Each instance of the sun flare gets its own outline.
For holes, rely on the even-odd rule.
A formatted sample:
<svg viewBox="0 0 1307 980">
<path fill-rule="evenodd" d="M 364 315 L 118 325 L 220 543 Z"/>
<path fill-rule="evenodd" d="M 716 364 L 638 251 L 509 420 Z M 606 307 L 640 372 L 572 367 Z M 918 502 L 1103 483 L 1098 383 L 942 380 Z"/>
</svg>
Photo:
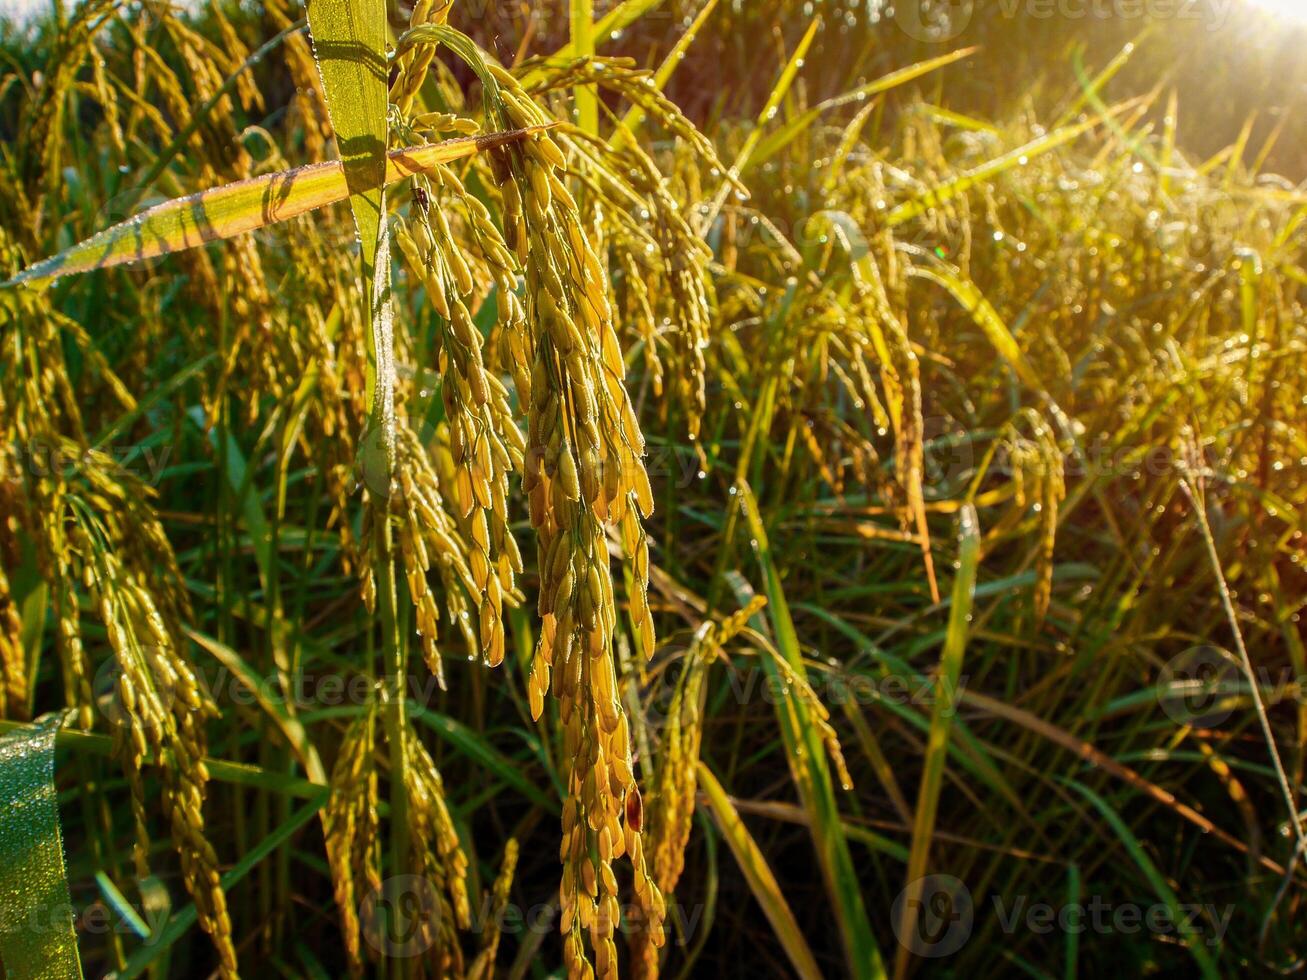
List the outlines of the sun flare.
<svg viewBox="0 0 1307 980">
<path fill-rule="evenodd" d="M 1246 0 L 1251 6 L 1283 17 L 1290 18 L 1300 21 L 1307 21 L 1307 0 Z"/>
</svg>

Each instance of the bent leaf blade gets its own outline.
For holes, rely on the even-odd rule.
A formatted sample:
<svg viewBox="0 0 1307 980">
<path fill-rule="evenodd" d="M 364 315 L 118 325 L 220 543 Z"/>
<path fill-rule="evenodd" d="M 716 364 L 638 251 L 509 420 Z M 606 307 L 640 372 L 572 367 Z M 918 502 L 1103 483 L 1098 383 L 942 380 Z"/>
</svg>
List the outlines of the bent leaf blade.
<svg viewBox="0 0 1307 980">
<path fill-rule="evenodd" d="M 0 285 L 40 286 L 58 278 L 156 257 L 261 229 L 345 199 L 350 194 L 345 171 L 339 161 L 310 165 L 229 184 L 159 204 L 34 265 Z M 521 139 L 537 130 L 522 129 L 399 149 L 389 152 L 384 179 L 387 185 L 445 163 Z"/>
</svg>

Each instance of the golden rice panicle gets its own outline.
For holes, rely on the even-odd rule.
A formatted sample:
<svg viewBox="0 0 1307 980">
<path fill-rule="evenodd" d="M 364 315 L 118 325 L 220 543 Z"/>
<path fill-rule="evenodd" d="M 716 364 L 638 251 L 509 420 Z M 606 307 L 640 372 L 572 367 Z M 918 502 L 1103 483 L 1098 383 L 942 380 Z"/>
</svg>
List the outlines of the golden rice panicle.
<svg viewBox="0 0 1307 980">
<path fill-rule="evenodd" d="M 378 857 L 378 782 L 375 764 L 375 711 L 370 707 L 348 727 L 330 778 L 330 791 L 324 814 L 324 835 L 348 965 L 352 976 L 362 976 L 363 968 L 358 910 L 365 897 L 381 888 Z"/>
<path fill-rule="evenodd" d="M 458 930 L 469 928 L 471 922 L 466 883 L 468 862 L 460 843 L 445 800 L 443 782 L 432 758 L 411 726 L 406 733 L 406 788 L 409 800 L 409 819 L 416 862 L 414 869 L 432 889 L 429 914 L 419 925 L 430 947 L 429 957 L 436 976 L 461 976 L 465 970 Z"/>
<path fill-rule="evenodd" d="M 508 390 L 494 373 L 486 369 L 482 353 L 482 338 L 468 307 L 480 290 L 469 261 L 471 253 L 479 254 L 503 293 L 510 293 L 515 261 L 482 203 L 467 193 L 453 170 L 440 167 L 431 182 L 418 178 L 428 189 L 417 199 L 417 219 L 397 232 L 396 239 L 411 273 L 422 281 L 440 319 L 437 369 L 442 379 L 441 394 L 446 416 L 443 432 L 454 464 L 445 481 L 447 498 L 471 545 L 469 558 L 478 600 L 479 646 L 483 659 L 493 667 L 502 661 L 504 649 L 503 601 L 515 591 L 515 576 L 522 571 L 521 558 L 511 533 L 508 516 L 509 473 L 522 465 L 525 443 L 511 411 Z M 466 250 L 448 221 L 447 212 L 460 210 L 474 248 Z"/>
<path fill-rule="evenodd" d="M 5 540 L 20 524 L 37 546 L 37 559 L 45 579 L 51 583 L 51 600 L 57 626 L 57 643 L 66 705 L 77 708 L 80 726 L 89 730 L 93 722 L 90 671 L 82 638 L 77 590 L 86 568 L 74 565 L 73 500 L 98 513 L 111 543 L 133 569 L 137 569 L 175 636 L 177 623 L 189 617 L 189 607 L 173 551 L 149 504 L 154 492 L 102 454 L 89 449 L 65 353 L 67 337 L 104 382 L 110 397 L 130 411 L 135 402 L 81 326 L 51 308 L 48 293 L 25 292 L 10 296 L 0 308 L 0 372 L 23 380 L 0 395 L 7 458 L 19 480 L 4 481 L 3 510 L 6 525 L 0 536 Z M 0 231 L 0 271 L 16 270 L 20 250 Z M 11 691 L 19 678 L 16 665 L 7 670 Z"/>
<path fill-rule="evenodd" d="M 683 406 L 690 436 L 697 437 L 706 401 L 706 353 L 710 340 L 711 313 L 707 292 L 712 252 L 684 215 L 696 196 L 684 193 L 679 201 L 649 154 L 634 140 L 609 140 L 567 124 L 558 130 L 559 138 L 572 153 L 570 165 L 586 188 L 612 258 L 623 273 L 621 278 L 628 322 L 644 342 L 644 357 L 656 395 L 661 393 L 664 348 L 670 354 L 674 392 Z M 585 83 L 609 89 L 644 113 L 645 118 L 674 137 L 673 161 L 686 170 L 726 171 L 713 145 L 650 81 L 651 72 L 634 68 L 628 59 L 586 59 L 559 68 L 546 61 L 529 61 L 533 93 L 558 91 Z"/>
<path fill-rule="evenodd" d="M 847 792 L 853 789 L 853 782 L 836 731 L 831 723 L 828 709 L 806 679 L 799 674 L 783 658 L 775 657 L 772 662 L 783 677 L 784 684 L 793 690 L 794 694 L 805 702 L 811 715 L 813 725 L 817 728 L 842 788 Z"/>
<path fill-rule="evenodd" d="M 691 833 L 697 787 L 697 770 L 703 733 L 701 722 L 703 684 L 709 667 L 724 648 L 766 604 L 765 596 L 754 596 L 745 606 L 717 625 L 707 621 L 697 630 L 668 709 L 652 781 L 652 790 L 645 814 L 647 848 L 654 881 L 664 896 L 671 896 L 684 868 L 685 853 Z M 628 942 L 633 974 L 643 980 L 657 978 L 660 968 L 657 949 L 648 930 L 639 922 L 633 924 Z"/>
<path fill-rule="evenodd" d="M 597 975 L 614 978 L 617 968 L 615 933 L 619 919 L 618 887 L 611 863 L 625 853 L 632 864 L 635 896 L 652 934 L 661 942 L 663 900 L 646 867 L 642 847 L 642 806 L 634 778 L 627 720 L 618 698 L 612 636 L 617 620 L 605 527 L 618 524 L 634 549 L 633 570 L 642 599 L 648 576 L 647 547 L 635 516 L 652 510 L 652 494 L 642 462 L 643 440 L 624 383 L 624 366 L 613 326 L 604 275 L 562 176 L 566 160 L 555 141 L 543 134 L 497 156 L 497 176 L 504 195 L 509 243 L 525 264 L 527 310 L 534 346 L 523 487 L 539 546 L 541 637 L 532 662 L 529 691 L 532 714 L 539 717 L 547 689 L 558 699 L 564 734 L 568 797 L 563 810 L 560 901 L 565 961 L 570 976 L 588 976 L 592 969 L 582 933 L 588 932 Z M 500 110 L 515 127 L 543 123 L 544 115 L 508 73 L 492 69 L 499 84 Z M 652 620 L 645 602 L 639 628 L 652 647 Z"/>
<path fill-rule="evenodd" d="M 934 571 L 924 499 L 924 428 L 920 366 L 901 312 L 908 308 L 905 297 L 906 277 L 896 253 L 891 233 L 887 230 L 873 239 L 867 261 L 855 267 L 854 283 L 863 307 L 863 318 L 879 361 L 882 386 L 896 445 L 895 475 L 904 496 L 901 523 L 915 530 L 920 546 L 932 600 L 938 602 L 940 597 Z"/>
<path fill-rule="evenodd" d="M 191 665 L 177 653 L 177 643 L 139 573 L 122 562 L 104 539 L 105 525 L 97 521 L 90 528 L 78 521 L 74 538 L 84 561 L 85 579 L 100 612 L 119 671 L 115 702 L 124 717 L 116 719 L 115 740 L 127 771 L 137 826 L 137 872 L 148 872 L 145 856 L 148 849 L 141 771 L 148 757 L 157 761 L 163 799 L 185 886 L 195 902 L 199 922 L 215 945 L 222 977 L 236 977 L 237 963 L 225 898 L 220 882 L 217 856 L 205 833 L 202 810 L 208 778 L 204 721 L 218 712 L 201 688 Z"/>
<path fill-rule="evenodd" d="M 396 105 L 402 113 L 407 113 L 424 82 L 435 55 L 435 47 L 431 45 L 420 45 L 398 58 L 398 73 L 391 87 L 389 101 Z M 427 24 L 442 23 L 446 20 L 453 5 L 453 0 L 416 0 L 410 18 L 410 28 Z"/>
<path fill-rule="evenodd" d="M 325 105 L 321 90 L 321 80 L 308 38 L 302 33 L 293 33 L 283 41 L 284 59 L 296 90 L 291 98 L 287 125 L 295 131 L 301 133 L 308 162 L 319 162 L 325 159 L 330 131 Z M 288 0 L 264 0 L 263 7 L 275 29 L 280 32 L 293 23 Z"/>
<path fill-rule="evenodd" d="M 27 676 L 25 652 L 21 640 L 22 624 L 13 600 L 8 578 L 0 562 L 0 717 L 15 720 L 26 720 Z M 0 538 L 6 537 L 4 528 L 0 528 Z"/>
<path fill-rule="evenodd" d="M 33 507 L 23 509 L 26 514 L 37 514 L 35 539 L 38 543 L 39 561 L 46 578 L 51 582 L 51 604 L 57 626 L 56 637 L 66 706 L 77 708 L 78 725 L 88 731 L 93 725 L 91 675 L 87 654 L 81 638 L 81 625 L 77 589 L 82 579 L 82 570 L 74 565 L 74 539 L 66 519 L 68 486 L 61 471 L 53 468 L 43 478 L 32 480 L 30 497 Z"/>
<path fill-rule="evenodd" d="M 148 760 L 157 764 L 165 810 L 187 890 L 195 902 L 200 923 L 215 944 L 223 977 L 236 976 L 236 958 L 224 895 L 219 882 L 218 859 L 206 836 L 202 811 L 207 783 L 205 721 L 218 713 L 181 646 L 181 625 L 191 615 L 176 561 L 161 525 L 147 504 L 151 492 L 101 453 L 67 440 L 59 446 L 60 459 L 77 461 L 68 474 L 61 470 L 36 481 L 40 498 L 60 508 L 45 512 L 41 547 L 58 546 L 58 553 L 43 560 L 56 570 L 56 603 L 69 702 L 85 709 L 91 702 L 74 585 L 79 579 L 90 595 L 104 625 L 118 674 L 109 720 L 114 723 L 114 743 L 127 775 L 136 832 L 135 864 L 138 875 L 147 877 L 149 840 L 143 770 Z M 78 480 L 75 494 L 65 486 L 65 475 Z"/>
<path fill-rule="evenodd" d="M 1044 417 L 1034 409 L 1026 408 L 1011 420 L 1001 433 L 996 446 L 1006 453 L 1011 472 L 1013 495 L 1012 505 L 1000 519 L 994 529 L 999 533 L 1015 529 L 1034 511 L 1038 524 L 1038 543 L 1035 566 L 1036 579 L 1033 602 L 1036 621 L 1042 623 L 1051 600 L 1055 544 L 1060 508 L 1066 494 L 1064 455 L 1052 428 Z"/>
<path fill-rule="evenodd" d="M 1056 538 L 1060 508 L 1066 494 L 1064 455 L 1052 428 L 1041 417 L 1038 435 L 1041 450 L 1040 539 L 1037 566 L 1037 585 L 1034 598 L 1036 617 L 1041 624 L 1047 613 L 1051 600 Z"/>
<path fill-rule="evenodd" d="M 440 426 L 430 447 L 424 446 L 402 417 L 397 421 L 395 482 L 398 489 L 390 501 L 409 594 L 414 605 L 424 657 L 433 674 L 444 685 L 442 661 L 437 645 L 439 609 L 426 577 L 434 564 L 442 581 L 446 619 L 460 630 L 469 652 L 493 667 L 502 660 L 504 648 L 503 609 L 517 604 L 521 596 L 513 584 L 512 573 L 521 566 L 521 558 L 507 524 L 507 511 L 502 499 L 490 509 L 495 523 L 487 521 L 485 509 L 473 506 L 461 520 L 451 514 L 446 490 L 458 497 L 465 469 L 455 464 L 447 425 Z M 455 512 L 464 509 L 456 502 L 452 508 Z M 365 600 L 369 577 L 365 577 Z"/>
<path fill-rule="evenodd" d="M 52 603 L 57 625 L 58 647 L 65 691 L 66 704 L 76 707 L 78 720 L 83 729 L 91 729 L 93 722 L 91 708 L 93 697 L 87 656 L 81 638 L 80 616 L 75 581 L 68 562 L 61 557 L 57 562 L 58 570 L 55 576 Z"/>
<path fill-rule="evenodd" d="M 610 143 L 570 126 L 561 131 L 564 144 L 572 150 L 586 187 L 605 204 L 601 209 L 607 249 L 624 272 L 622 279 L 630 321 L 645 343 L 646 363 L 651 365 L 654 390 L 660 393 L 664 368 L 658 347 L 669 350 L 675 394 L 684 408 L 690 437 L 697 438 L 706 401 L 706 351 L 709 345 L 711 314 L 706 287 L 713 252 L 683 217 L 683 209 L 668 188 L 668 183 L 646 152 L 633 142 L 617 150 Z"/>
<path fill-rule="evenodd" d="M 645 372 L 649 379 L 652 392 L 657 398 L 661 398 L 664 390 L 665 372 L 663 361 L 659 353 L 658 318 L 652 303 L 649 284 L 635 249 L 615 249 L 615 259 L 623 272 L 621 293 L 625 298 L 626 315 L 624 319 L 637 333 L 642 343 Z"/>
<path fill-rule="evenodd" d="M 466 889 L 467 861 L 448 810 L 441 778 L 428 751 L 410 727 L 404 731 L 404 791 L 407 797 L 412 866 L 392 874 L 409 873 L 418 876 L 424 884 L 418 907 L 405 912 L 422 916 L 411 923 L 436 976 L 462 976 L 463 960 L 457 930 L 470 927 L 470 909 Z M 325 813 L 325 835 L 335 894 L 351 976 L 361 976 L 365 957 L 360 940 L 363 928 L 376 928 L 377 922 L 361 923 L 358 912 L 375 898 L 378 912 L 383 898 L 379 845 L 378 784 L 375 704 L 369 704 L 368 710 L 349 727 L 331 775 L 331 789 Z"/>
<path fill-rule="evenodd" d="M 482 942 L 481 948 L 467 972 L 467 980 L 490 980 L 495 974 L 495 967 L 501 934 L 500 925 L 503 913 L 508 905 L 519 854 L 519 846 L 516 838 L 510 838 L 506 843 L 499 873 L 491 891 L 486 930 Z"/>
</svg>

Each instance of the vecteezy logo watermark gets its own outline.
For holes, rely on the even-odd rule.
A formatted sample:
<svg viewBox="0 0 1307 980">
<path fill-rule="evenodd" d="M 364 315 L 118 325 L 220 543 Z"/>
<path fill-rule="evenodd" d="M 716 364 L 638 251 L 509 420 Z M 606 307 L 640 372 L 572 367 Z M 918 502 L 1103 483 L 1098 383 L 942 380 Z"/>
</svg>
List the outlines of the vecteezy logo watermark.
<svg viewBox="0 0 1307 980">
<path fill-rule="evenodd" d="M 931 874 L 910 882 L 896 898 L 891 911 L 891 919 L 898 942 L 915 955 L 926 958 L 945 957 L 957 952 L 970 938 L 974 924 L 974 907 L 969 889 L 956 877 L 945 874 Z"/>
<path fill-rule="evenodd" d="M 1186 21 L 1204 23 L 1209 31 L 1219 30 L 1227 21 L 1236 0 L 997 0 L 990 8 L 1009 21 L 1020 16 L 1038 20 L 1060 19 L 1070 21 Z M 974 0 L 893 0 L 882 5 L 901 29 L 912 38 L 922 41 L 942 43 L 958 37 L 971 23 L 978 5 Z"/>
<path fill-rule="evenodd" d="M 905 33 L 917 40 L 939 42 L 950 40 L 962 32 L 971 21 L 975 7 L 974 0 L 894 0 L 892 10 L 894 20 Z"/>
<path fill-rule="evenodd" d="M 1173 906 L 1163 903 L 1114 902 L 1096 894 L 1083 901 L 1054 904 L 1040 901 L 1032 902 L 1027 895 L 1005 896 L 995 894 L 989 906 L 1000 934 L 1010 936 L 1025 932 L 1036 935 L 1063 934 L 1135 935 L 1142 932 L 1162 936 L 1183 936 L 1189 943 L 1200 941 L 1213 948 L 1223 942 L 1236 906 L 1188 903 Z M 973 934 L 977 910 L 969 888 L 956 877 L 946 874 L 933 874 L 911 881 L 896 898 L 892 910 L 892 922 L 898 941 L 914 955 L 925 958 L 942 958 L 960 951 Z"/>
<path fill-rule="evenodd" d="M 1096 894 L 1086 902 L 1074 902 L 1058 905 L 1042 902 L 1029 902 L 1026 896 L 1016 896 L 1009 907 L 1002 897 L 995 895 L 993 906 L 1000 930 L 1008 936 L 1024 931 L 1039 935 L 1055 933 L 1067 934 L 1134 935 L 1142 932 L 1162 936 L 1182 936 L 1200 940 L 1211 948 L 1220 944 L 1229 926 L 1235 907 L 1232 903 L 1219 907 L 1211 904 L 1182 903 L 1173 907 L 1163 903 L 1140 904 L 1131 902 L 1113 903 Z"/>
<path fill-rule="evenodd" d="M 398 875 L 386 878 L 364 898 L 359 910 L 359 918 L 365 940 L 374 951 L 388 958 L 403 958 L 420 956 L 433 946 L 436 941 L 441 912 L 440 898 L 431 882 L 419 875 Z"/>
<path fill-rule="evenodd" d="M 1177 724 L 1198 729 L 1212 728 L 1226 721 L 1237 707 L 1241 689 L 1241 668 L 1235 656 L 1222 648 L 1207 643 L 1189 648 L 1166 663 L 1159 674 L 1157 693 L 1162 710 Z"/>
</svg>

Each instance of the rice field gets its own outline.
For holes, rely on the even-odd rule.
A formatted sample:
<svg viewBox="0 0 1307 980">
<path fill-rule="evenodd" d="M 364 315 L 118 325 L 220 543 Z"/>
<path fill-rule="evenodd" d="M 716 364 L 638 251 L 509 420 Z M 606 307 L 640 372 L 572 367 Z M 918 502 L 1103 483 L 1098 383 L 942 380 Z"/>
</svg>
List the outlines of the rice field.
<svg viewBox="0 0 1307 980">
<path fill-rule="evenodd" d="M 1297 975 L 1304 965 L 1307 607 L 1307 263 L 1304 25 L 1264 4 L 1150 4 L 1091 15 L 1004 0 L 971 4 L 638 0 L 501 5 L 454 0 L 164 3 L 84 0 L 0 23 L 0 955 L 5 978 L 46 977 L 1031 977 Z"/>
</svg>

